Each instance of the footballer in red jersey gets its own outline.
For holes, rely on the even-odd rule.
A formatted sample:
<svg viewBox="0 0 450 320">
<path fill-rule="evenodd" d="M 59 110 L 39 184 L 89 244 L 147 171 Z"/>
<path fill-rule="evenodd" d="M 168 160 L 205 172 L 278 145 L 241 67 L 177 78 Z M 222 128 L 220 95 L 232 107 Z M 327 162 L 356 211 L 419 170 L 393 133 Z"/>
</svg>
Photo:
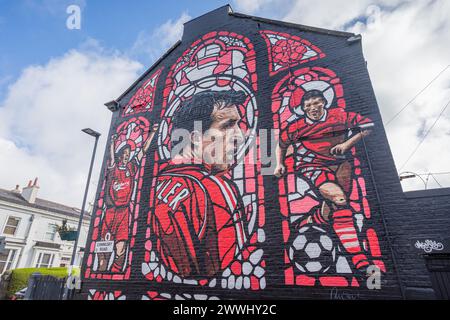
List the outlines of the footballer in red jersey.
<svg viewBox="0 0 450 320">
<path fill-rule="evenodd" d="M 242 250 L 247 238 L 242 221 L 244 209 L 237 187 L 225 174 L 233 167 L 236 146 L 243 142 L 243 134 L 238 125 L 241 118 L 237 106 L 245 101 L 244 92 L 230 90 L 217 92 L 213 91 L 202 92 L 195 95 L 177 110 L 173 119 L 173 130 L 186 130 L 188 138 L 181 152 L 173 156 L 168 166 L 158 173 L 151 226 L 157 238 L 156 249 L 164 265 L 177 274 L 183 277 L 211 277 L 217 275 L 220 270 L 224 270 Z M 200 121 L 202 128 L 198 133 L 194 128 L 194 121 Z"/>
<path fill-rule="evenodd" d="M 125 261 L 125 257 L 126 247 L 129 235 L 130 202 L 133 194 L 136 174 L 140 163 L 144 155 L 147 151 L 159 125 L 154 125 L 151 133 L 145 142 L 143 148 L 135 155 L 136 146 L 134 141 L 130 139 L 123 142 L 115 153 L 114 148 L 116 144 L 117 135 L 113 135 L 110 150 L 110 165 L 107 169 L 106 178 L 106 196 L 105 203 L 106 207 L 102 221 L 101 234 L 101 239 L 105 241 L 114 241 L 114 248 L 115 252 L 114 261 L 112 265 L 111 271 L 116 272 L 120 272 Z M 99 271 L 106 271 L 108 267 L 109 254 L 103 253 L 99 255 Z"/>
<path fill-rule="evenodd" d="M 348 202 L 347 194 L 350 190 L 352 166 L 346 154 L 358 141 L 370 133 L 367 128 L 372 126 L 371 120 L 356 113 L 348 112 L 341 108 L 325 109 L 326 100 L 321 91 L 312 89 L 303 95 L 300 103 L 304 116 L 289 124 L 281 134 L 276 151 L 277 159 L 277 166 L 274 174 L 279 177 L 286 173 L 284 162 L 289 145 L 293 147 L 295 163 L 295 173 L 310 183 L 311 187 L 324 198 L 320 209 L 303 222 L 311 222 L 324 223 L 331 221 L 332 226 L 343 247 L 352 257 L 352 261 L 356 269 L 361 269 L 369 266 L 369 262 L 362 248 L 355 225 L 354 213 Z M 354 135 L 348 136 L 349 130 L 355 131 Z"/>
</svg>

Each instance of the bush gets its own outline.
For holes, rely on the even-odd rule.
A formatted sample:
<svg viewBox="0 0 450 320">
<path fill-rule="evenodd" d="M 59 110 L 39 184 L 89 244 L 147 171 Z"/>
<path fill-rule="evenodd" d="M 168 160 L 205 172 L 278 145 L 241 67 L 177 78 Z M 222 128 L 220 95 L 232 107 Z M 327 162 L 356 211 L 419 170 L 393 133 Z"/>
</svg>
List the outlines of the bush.
<svg viewBox="0 0 450 320">
<path fill-rule="evenodd" d="M 59 278 L 63 278 L 68 276 L 68 267 L 56 267 L 54 268 L 23 268 L 11 270 L 11 276 L 10 281 L 8 287 L 7 296 L 8 298 L 12 297 L 15 293 L 24 288 L 27 287 L 29 277 L 34 273 L 39 273 L 43 275 L 50 275 Z M 73 268 L 72 275 L 79 275 L 80 273 L 79 268 Z"/>
</svg>

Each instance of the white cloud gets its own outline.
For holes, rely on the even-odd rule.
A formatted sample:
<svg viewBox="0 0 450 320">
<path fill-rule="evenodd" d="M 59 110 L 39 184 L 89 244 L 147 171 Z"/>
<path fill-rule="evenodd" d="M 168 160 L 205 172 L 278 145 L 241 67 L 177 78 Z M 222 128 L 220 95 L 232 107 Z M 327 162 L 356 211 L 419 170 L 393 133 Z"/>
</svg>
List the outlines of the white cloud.
<svg viewBox="0 0 450 320">
<path fill-rule="evenodd" d="M 381 9 L 377 19 L 369 25 L 359 22 L 349 28 L 349 31 L 363 34 L 363 46 L 373 84 L 385 123 L 410 100 L 446 66 L 450 64 L 450 45 L 447 40 L 450 36 L 450 24 L 448 20 L 450 5 L 449 1 L 417 1 L 406 2 L 391 11 Z M 401 168 L 422 137 L 423 132 L 431 126 L 450 97 L 450 68 L 444 73 L 386 128 L 391 147 L 397 167 L 401 172 L 406 170 L 420 173 L 449 171 L 450 150 L 444 147 L 450 143 L 450 112 L 445 112 L 425 141 L 407 164 Z M 420 179 L 409 179 L 402 183 L 405 190 L 424 187 Z M 450 187 L 450 175 L 435 176 L 442 185 Z M 429 187 L 438 187 L 437 183 L 430 177 Z"/>
<path fill-rule="evenodd" d="M 419 1 L 403 0 L 316 0 L 313 5 L 308 1 L 291 1 L 285 6 L 277 6 L 276 1 L 262 0 L 253 4 L 245 0 L 235 0 L 235 6 L 247 13 L 258 15 L 265 13 L 267 17 L 312 26 L 361 33 L 363 37 L 363 48 L 373 86 L 384 121 L 388 120 L 398 111 L 446 66 L 450 63 L 450 23 L 448 19 L 450 12 L 450 2 L 445 0 L 423 0 Z M 390 125 L 386 128 L 390 145 L 398 169 L 403 164 L 420 140 L 420 131 L 429 128 L 450 96 L 450 68 L 422 94 Z M 447 110 L 412 159 L 403 169 L 420 173 L 450 171 L 448 164 L 450 157 L 450 149 L 446 147 L 450 144 L 450 110 Z M 420 179 L 409 179 L 402 183 L 405 190 L 424 188 Z M 450 187 L 450 175 L 435 176 L 442 185 Z M 437 183 L 430 177 L 428 187 L 438 187 Z"/>
<path fill-rule="evenodd" d="M 6 90 L 6 88 L 11 81 L 12 81 L 13 77 L 10 75 L 6 75 L 4 76 L 0 76 L 0 98 L 2 95 L 3 90 Z"/>
<path fill-rule="evenodd" d="M 399 4 L 412 0 L 348 0 L 342 1 L 316 0 L 313 5 L 306 1 L 293 1 L 292 6 L 287 15 L 284 16 L 283 20 L 311 26 L 333 29 L 342 30 L 346 24 L 353 20 L 364 16 L 372 4 L 373 5 L 381 6 L 387 8 L 396 8 Z"/>
<path fill-rule="evenodd" d="M 233 0 L 232 7 L 234 11 L 250 15 L 254 15 L 262 17 L 267 18 L 278 20 L 282 20 L 292 9 L 295 5 L 295 0 Z"/>
<path fill-rule="evenodd" d="M 257 12 L 266 7 L 275 3 L 275 0 L 240 0 L 238 1 L 234 1 L 235 6 L 236 4 L 236 9 L 238 12 L 242 12 L 247 14 L 251 14 Z"/>
<path fill-rule="evenodd" d="M 179 18 L 173 21 L 172 19 L 168 20 L 157 28 L 149 31 L 145 30 L 140 32 L 129 53 L 131 56 L 140 58 L 143 61 L 150 64 L 157 60 L 161 55 L 179 40 L 181 39 L 183 31 L 183 24 L 191 19 L 191 16 L 184 11 Z"/>
<path fill-rule="evenodd" d="M 190 20 L 191 16 L 185 12 L 175 21 L 170 20 L 167 21 L 159 27 L 158 27 L 154 33 L 160 40 L 161 46 L 165 47 L 169 47 L 174 44 L 177 40 L 181 39 L 183 31 L 183 27 L 184 23 Z"/>
<path fill-rule="evenodd" d="M 5 100 L 0 103 L 0 157 L 0 167 L 1 187 L 11 189 L 17 184 L 23 185 L 36 176 L 40 178 L 41 189 L 38 196 L 70 205 L 80 207 L 88 170 L 94 139 L 79 131 L 83 128 L 90 127 L 102 133 L 99 144 L 89 199 L 92 200 L 98 178 L 111 118 L 111 114 L 103 104 L 122 93 L 137 77 L 142 65 L 125 57 L 103 51 L 91 41 L 86 50 L 71 50 L 63 56 L 50 60 L 46 65 L 30 66 L 24 70 L 18 80 L 9 87 Z"/>
<path fill-rule="evenodd" d="M 368 8 L 371 4 L 375 4 L 384 8 L 395 8 L 401 3 L 414 0 L 319 0 L 315 0 L 313 4 L 309 1 L 297 0 L 234 0 L 233 4 L 238 12 L 257 15 L 269 18 L 281 20 L 294 23 L 317 27 L 341 30 L 345 25 L 353 20 L 364 16 Z"/>
</svg>

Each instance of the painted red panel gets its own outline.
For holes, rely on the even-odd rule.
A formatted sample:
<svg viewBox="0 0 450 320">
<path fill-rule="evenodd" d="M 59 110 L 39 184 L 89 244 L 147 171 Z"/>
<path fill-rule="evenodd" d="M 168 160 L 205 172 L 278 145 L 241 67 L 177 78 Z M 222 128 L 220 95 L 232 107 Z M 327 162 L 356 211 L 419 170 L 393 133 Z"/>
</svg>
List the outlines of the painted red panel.
<svg viewBox="0 0 450 320">
<path fill-rule="evenodd" d="M 301 64 L 325 57 L 325 55 L 319 48 L 308 41 L 297 36 L 291 35 L 287 33 L 277 32 L 268 30 L 264 30 L 259 32 L 265 40 L 268 49 L 269 67 L 270 75 L 274 75 L 281 71 L 294 67 Z"/>
<path fill-rule="evenodd" d="M 377 236 L 373 229 L 366 234 L 366 230 L 371 217 L 365 182 L 355 146 L 355 141 L 343 156 L 339 158 L 332 154 L 333 148 L 346 141 L 356 134 L 358 125 L 372 122 L 358 113 L 349 112 L 342 108 L 345 104 L 343 87 L 334 71 L 321 67 L 309 67 L 291 71 L 276 84 L 272 96 L 272 109 L 275 128 L 280 128 L 279 140 L 287 155 L 284 164 L 288 173 L 278 181 L 280 213 L 283 218 L 281 227 L 285 244 L 286 269 L 292 270 L 298 286 L 349 286 L 352 282 L 353 275 L 358 273 L 358 281 L 364 282 L 360 275 L 365 273 L 361 269 L 378 264 L 377 260 L 381 257 Z M 280 54 L 279 58 L 287 65 L 292 63 L 292 59 Z M 285 284 L 292 284 L 290 273 L 285 275 Z M 317 106 L 306 108 L 305 101 L 312 104 L 315 100 Z M 367 237 L 373 250 L 366 247 Z"/>
<path fill-rule="evenodd" d="M 99 278 L 103 275 L 112 280 L 128 279 L 130 275 L 132 259 L 132 251 L 135 244 L 135 240 L 139 208 L 137 204 L 141 190 L 136 187 L 143 176 L 145 161 L 145 154 L 150 144 L 154 134 L 150 134 L 150 123 L 145 117 L 136 117 L 123 121 L 117 128 L 109 143 L 110 157 L 107 163 L 99 201 L 95 216 L 92 235 L 92 240 L 89 251 L 91 270 L 85 277 Z M 101 253 L 95 251 L 97 246 L 106 241 L 112 241 L 113 252 Z"/>
<path fill-rule="evenodd" d="M 126 116 L 138 113 L 147 112 L 152 112 L 154 105 L 156 87 L 162 70 L 162 68 L 159 68 L 141 85 L 123 109 L 122 116 Z"/>
<path fill-rule="evenodd" d="M 264 211 L 261 206 L 264 202 L 264 191 L 261 175 L 259 141 L 252 147 L 251 142 L 255 139 L 259 113 L 255 98 L 257 88 L 256 57 L 253 47 L 247 38 L 235 33 L 220 31 L 206 34 L 191 44 L 169 70 L 163 92 L 163 105 L 161 111 L 161 123 L 158 134 L 158 149 L 154 156 L 155 164 L 153 172 L 157 179 L 153 179 L 149 205 L 153 209 L 148 213 L 147 222 L 150 231 L 145 238 L 153 244 L 146 247 L 150 260 L 142 265 L 143 274 L 150 280 L 160 277 L 162 282 L 177 283 L 184 281 L 192 285 L 225 286 L 232 289 L 260 290 L 265 287 L 263 250 L 259 247 L 264 240 Z M 244 135 L 244 143 L 236 156 L 243 161 L 234 164 L 230 173 L 216 174 L 202 163 L 189 167 L 184 164 L 178 167 L 171 162 L 171 135 L 174 115 L 197 95 L 209 92 L 242 92 L 245 98 L 235 106 L 240 118 L 239 128 Z M 215 225 L 215 228 L 202 229 L 203 219 L 210 219 L 203 223 Z M 208 262 L 202 252 L 196 246 L 204 241 L 203 250 L 207 252 Z M 247 272 L 247 277 L 242 276 L 244 264 Z M 187 214 L 180 213 L 181 207 L 186 208 Z"/>
</svg>

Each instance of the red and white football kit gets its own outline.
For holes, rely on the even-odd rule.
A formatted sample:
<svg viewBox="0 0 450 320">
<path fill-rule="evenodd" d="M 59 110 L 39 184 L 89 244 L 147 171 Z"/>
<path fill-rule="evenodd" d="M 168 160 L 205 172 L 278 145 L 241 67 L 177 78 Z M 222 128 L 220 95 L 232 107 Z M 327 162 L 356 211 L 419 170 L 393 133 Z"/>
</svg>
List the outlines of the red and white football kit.
<svg viewBox="0 0 450 320">
<path fill-rule="evenodd" d="M 349 129 L 355 129 L 361 126 L 367 125 L 373 123 L 370 119 L 353 112 L 347 112 L 341 108 L 333 108 L 327 110 L 321 119 L 314 121 L 305 116 L 293 122 L 282 132 L 280 140 L 281 145 L 285 147 L 292 145 L 294 149 L 295 169 L 296 174 L 306 179 L 317 192 L 319 187 L 326 182 L 332 182 L 338 184 L 338 180 L 336 176 L 336 170 L 343 160 L 336 157 L 330 154 L 330 150 L 336 145 L 344 142 Z M 342 245 L 347 252 L 353 255 L 352 261 L 357 269 L 368 265 L 367 257 L 362 252 L 360 243 L 355 226 L 352 209 L 347 205 L 339 208 L 332 212 L 332 225 Z"/>
<path fill-rule="evenodd" d="M 137 166 L 134 161 L 129 161 L 126 166 L 116 164 L 112 167 L 108 168 L 107 179 L 107 194 L 106 209 L 102 224 L 102 230 L 101 235 L 103 240 L 126 241 L 129 237 L 129 225 L 130 203 L 134 185 L 134 178 L 137 171 Z"/>
<path fill-rule="evenodd" d="M 223 173 L 215 174 L 211 173 L 210 166 L 203 164 L 175 164 L 171 162 L 157 177 L 154 201 L 152 228 L 157 237 L 157 250 L 164 263 L 173 271 L 184 277 L 189 276 L 213 276 L 231 264 L 235 256 L 242 249 L 246 239 L 242 222 L 243 208 L 236 185 L 225 177 Z"/>
<path fill-rule="evenodd" d="M 317 187 L 327 181 L 337 181 L 333 171 L 329 167 L 334 165 L 338 165 L 342 162 L 331 154 L 330 151 L 336 145 L 345 141 L 345 137 L 349 129 L 372 123 L 370 119 L 353 112 L 347 112 L 341 108 L 326 109 L 322 118 L 316 121 L 311 120 L 306 117 L 301 118 L 292 123 L 282 132 L 281 139 L 281 143 L 286 146 L 293 145 L 294 149 L 295 165 L 295 171 L 300 173 L 310 181 Z"/>
</svg>

